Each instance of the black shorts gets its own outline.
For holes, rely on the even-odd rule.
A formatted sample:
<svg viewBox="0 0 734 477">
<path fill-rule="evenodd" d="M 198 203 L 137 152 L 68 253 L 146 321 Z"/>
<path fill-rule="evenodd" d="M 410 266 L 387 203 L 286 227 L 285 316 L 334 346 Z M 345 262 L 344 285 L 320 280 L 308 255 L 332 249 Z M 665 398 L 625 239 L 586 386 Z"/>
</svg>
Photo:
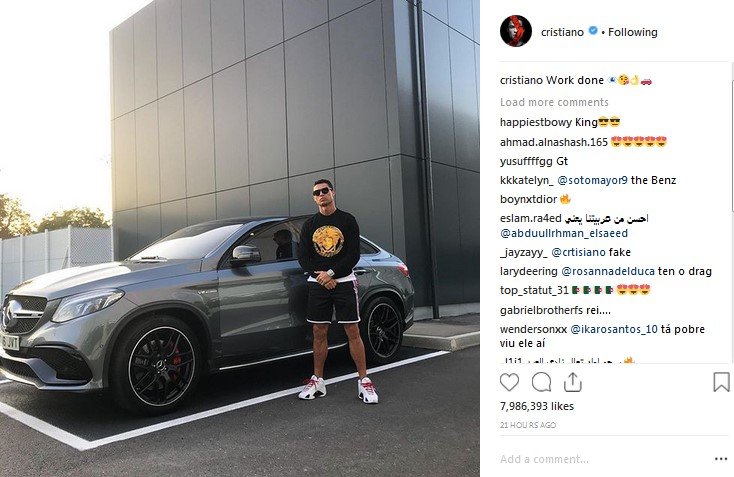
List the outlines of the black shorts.
<svg viewBox="0 0 734 477">
<path fill-rule="evenodd" d="M 360 321 L 358 305 L 358 291 L 357 280 L 338 283 L 334 289 L 330 290 L 316 282 L 307 282 L 309 292 L 308 301 L 307 321 L 310 323 L 323 324 L 330 324 L 335 309 L 337 322 L 342 324 L 351 323 L 357 323 Z"/>
</svg>

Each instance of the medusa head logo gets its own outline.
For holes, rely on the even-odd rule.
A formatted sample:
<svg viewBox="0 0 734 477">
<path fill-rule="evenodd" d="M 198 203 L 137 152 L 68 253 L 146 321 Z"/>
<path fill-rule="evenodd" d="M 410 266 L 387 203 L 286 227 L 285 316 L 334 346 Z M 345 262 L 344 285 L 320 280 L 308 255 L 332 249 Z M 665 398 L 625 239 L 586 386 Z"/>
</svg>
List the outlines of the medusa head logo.
<svg viewBox="0 0 734 477">
<path fill-rule="evenodd" d="M 331 257 L 339 253 L 343 247 L 344 241 L 343 235 L 339 229 L 333 226 L 322 226 L 315 231 L 312 238 L 315 251 L 323 257 Z"/>
</svg>

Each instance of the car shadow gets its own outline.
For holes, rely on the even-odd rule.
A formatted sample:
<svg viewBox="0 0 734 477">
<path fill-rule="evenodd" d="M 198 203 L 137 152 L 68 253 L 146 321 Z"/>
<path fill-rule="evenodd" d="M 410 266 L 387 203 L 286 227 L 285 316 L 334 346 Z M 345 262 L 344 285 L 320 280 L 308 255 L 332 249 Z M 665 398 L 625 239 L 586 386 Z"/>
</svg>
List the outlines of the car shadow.
<svg viewBox="0 0 734 477">
<path fill-rule="evenodd" d="M 281 391 L 302 386 L 312 373 L 312 354 L 205 376 L 200 380 L 198 388 L 177 411 L 162 416 L 142 417 L 119 408 L 107 392 L 84 393 L 42 392 L 30 386 L 17 383 L 0 384 L 0 401 L 23 412 L 87 440 L 95 440 L 144 427 Z M 356 372 L 349 354 L 348 347 L 329 351 L 325 371 L 326 379 Z M 402 347 L 395 360 L 406 359 L 428 353 L 430 350 Z"/>
</svg>

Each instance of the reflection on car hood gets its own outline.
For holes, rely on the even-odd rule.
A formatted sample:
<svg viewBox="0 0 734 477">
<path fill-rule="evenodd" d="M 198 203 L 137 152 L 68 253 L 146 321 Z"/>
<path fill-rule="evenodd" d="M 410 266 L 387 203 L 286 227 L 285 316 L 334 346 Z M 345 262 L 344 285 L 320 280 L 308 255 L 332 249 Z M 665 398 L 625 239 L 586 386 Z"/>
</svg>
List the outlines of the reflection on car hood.
<svg viewBox="0 0 734 477">
<path fill-rule="evenodd" d="M 43 296 L 50 300 L 88 291 L 106 288 L 121 288 L 127 285 L 159 279 L 193 273 L 200 271 L 201 265 L 201 260 L 171 260 L 158 262 L 113 262 L 89 266 L 69 268 L 41 275 L 22 283 L 10 292 L 17 295 Z"/>
</svg>

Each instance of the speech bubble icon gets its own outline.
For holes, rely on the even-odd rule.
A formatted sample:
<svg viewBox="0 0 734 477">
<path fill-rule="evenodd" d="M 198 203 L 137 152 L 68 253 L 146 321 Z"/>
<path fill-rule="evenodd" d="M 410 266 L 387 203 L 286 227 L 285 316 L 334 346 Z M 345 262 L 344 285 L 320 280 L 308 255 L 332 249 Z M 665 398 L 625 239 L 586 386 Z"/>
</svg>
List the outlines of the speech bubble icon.
<svg viewBox="0 0 734 477">
<path fill-rule="evenodd" d="M 547 373 L 543 372 L 538 372 L 533 376 L 532 381 L 532 385 L 535 390 L 539 392 L 551 392 L 551 377 Z"/>
</svg>

